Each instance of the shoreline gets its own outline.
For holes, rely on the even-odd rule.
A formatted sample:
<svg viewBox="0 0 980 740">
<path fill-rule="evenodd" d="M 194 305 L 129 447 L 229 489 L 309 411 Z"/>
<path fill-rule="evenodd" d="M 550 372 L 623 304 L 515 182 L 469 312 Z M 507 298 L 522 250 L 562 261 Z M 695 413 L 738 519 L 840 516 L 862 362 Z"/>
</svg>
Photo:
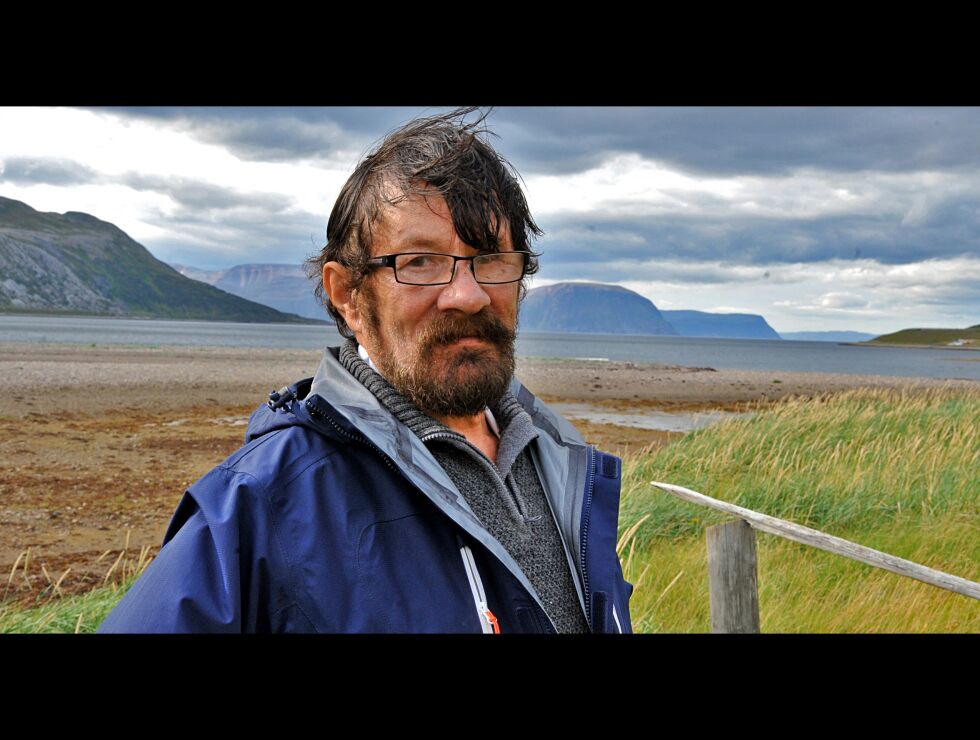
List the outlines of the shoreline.
<svg viewBox="0 0 980 740">
<path fill-rule="evenodd" d="M 911 344 L 871 342 L 836 342 L 836 344 L 847 346 L 887 348 L 914 349 L 953 350 L 980 351 L 980 346 L 935 345 L 925 344 Z"/>
<path fill-rule="evenodd" d="M 260 324 L 277 326 L 286 325 L 293 325 L 334 326 L 334 321 L 296 315 L 297 319 L 278 321 L 238 321 L 223 319 L 154 316 L 120 315 L 97 313 L 68 313 L 55 309 L 48 310 L 40 309 L 34 311 L 12 310 L 0 308 L 0 317 L 4 316 L 30 318 L 104 319 L 109 320 L 155 321 L 184 322 L 206 322 L 220 324 L 224 323 L 237 324 Z"/>
<path fill-rule="evenodd" d="M 323 349 L 284 349 L 243 347 L 106 345 L 0 342 L 0 392 L 9 401 L 0 407 L 0 419 L 24 418 L 49 406 L 56 393 L 59 413 L 101 414 L 107 409 L 176 410 L 207 404 L 230 406 L 252 404 L 253 408 L 268 399 L 268 392 L 315 373 Z M 719 408 L 752 401 L 775 400 L 791 395 L 809 396 L 861 387 L 933 387 L 943 385 L 980 388 L 980 381 L 883 375 L 857 375 L 838 373 L 720 369 L 607 360 L 517 357 L 515 376 L 546 402 L 614 402 L 620 409 L 631 403 L 642 409 Z"/>
</svg>

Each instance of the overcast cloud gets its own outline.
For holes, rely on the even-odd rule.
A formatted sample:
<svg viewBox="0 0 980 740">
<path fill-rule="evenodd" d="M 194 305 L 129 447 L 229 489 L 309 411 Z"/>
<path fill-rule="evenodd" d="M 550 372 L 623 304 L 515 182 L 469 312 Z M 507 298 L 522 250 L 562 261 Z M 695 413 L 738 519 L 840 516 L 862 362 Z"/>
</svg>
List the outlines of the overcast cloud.
<svg viewBox="0 0 980 740">
<path fill-rule="evenodd" d="M 909 326 L 957 326 L 980 322 L 980 108 L 832 108 L 500 108 L 489 116 L 493 145 L 520 171 L 535 217 L 546 233 L 536 244 L 545 254 L 535 285 L 569 279 L 618 283 L 642 293 L 662 308 L 747 311 L 762 314 L 780 331 L 835 329 L 883 332 Z M 0 193 L 43 211 L 85 211 L 119 226 L 161 259 L 213 270 L 250 262 L 299 262 L 323 243 L 327 214 L 354 165 L 386 132 L 414 116 L 441 112 L 446 109 L 378 108 L 240 108 L 36 109 L 4 108 L 0 110 Z"/>
</svg>

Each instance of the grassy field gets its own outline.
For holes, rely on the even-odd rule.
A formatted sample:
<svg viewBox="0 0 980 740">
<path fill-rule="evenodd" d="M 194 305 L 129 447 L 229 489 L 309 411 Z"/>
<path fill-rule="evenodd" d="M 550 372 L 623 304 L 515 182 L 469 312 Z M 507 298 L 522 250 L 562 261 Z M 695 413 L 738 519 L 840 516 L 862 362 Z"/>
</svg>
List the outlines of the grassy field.
<svg viewBox="0 0 980 740">
<path fill-rule="evenodd" d="M 635 585 L 630 610 L 636 632 L 706 632 L 710 630 L 705 527 L 726 520 L 722 513 L 682 501 L 649 485 L 651 480 L 673 483 L 764 513 L 799 523 L 971 580 L 980 580 L 980 390 L 864 390 L 811 399 L 785 399 L 751 417 L 731 420 L 688 435 L 653 453 L 636 453 L 625 458 L 619 548 L 627 580 Z M 757 533 L 762 632 L 980 632 L 980 602 L 838 556 L 764 533 Z M 126 552 L 108 569 L 104 586 L 84 595 L 60 598 L 56 583 L 49 583 L 30 608 L 0 607 L 0 632 L 92 632 L 146 563 L 146 554 Z M 7 582 L 19 577 L 16 565 Z"/>
<path fill-rule="evenodd" d="M 787 399 L 751 418 L 734 420 L 694 433 L 652 455 L 637 454 L 624 461 L 621 554 L 627 579 L 636 586 L 630 610 L 636 632 L 705 632 L 710 630 L 705 527 L 727 520 L 726 514 L 680 500 L 649 485 L 650 480 L 674 483 L 753 510 L 798 523 L 977 582 L 980 575 L 980 392 L 941 390 L 859 390 L 812 400 Z M 757 533 L 762 632 L 980 632 L 980 605 L 978 601 L 769 534 Z"/>
<path fill-rule="evenodd" d="M 48 576 L 48 584 L 36 593 L 33 604 L 24 606 L 22 601 L 17 604 L 10 603 L 0 606 L 0 633 L 94 633 L 99 625 L 151 561 L 146 546 L 138 552 L 130 551 L 127 537 L 127 544 L 116 558 L 107 565 L 102 585 L 84 594 L 64 595 L 60 593 L 59 582 Z M 15 563 L 6 582 L 8 587 L 16 578 L 24 578 L 24 574 L 31 566 L 28 552 L 25 557 Z"/>
<path fill-rule="evenodd" d="M 927 346 L 946 347 L 951 342 L 960 339 L 966 340 L 965 347 L 980 348 L 980 328 L 974 327 L 959 329 L 906 329 L 890 334 L 877 337 L 869 342 L 869 344 Z"/>
</svg>

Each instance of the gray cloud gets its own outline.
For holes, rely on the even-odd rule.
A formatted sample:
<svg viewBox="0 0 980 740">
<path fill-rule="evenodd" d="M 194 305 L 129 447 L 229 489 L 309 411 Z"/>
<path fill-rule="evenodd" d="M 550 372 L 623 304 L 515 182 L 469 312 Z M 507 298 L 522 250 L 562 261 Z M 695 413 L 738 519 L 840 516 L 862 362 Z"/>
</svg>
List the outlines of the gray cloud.
<svg viewBox="0 0 980 740">
<path fill-rule="evenodd" d="M 835 171 L 877 170 L 882 171 L 975 168 L 980 162 L 980 108 L 588 108 L 503 108 L 494 117 L 504 138 L 501 149 L 529 173 L 571 173 L 595 166 L 612 153 L 634 152 L 692 173 L 721 175 L 742 174 L 784 174 L 806 166 Z"/>
<path fill-rule="evenodd" d="M 74 185 L 96 181 L 101 178 L 100 174 L 90 168 L 71 160 L 50 158 L 8 157 L 0 165 L 0 181 L 4 181 L 22 184 Z"/>
<path fill-rule="evenodd" d="M 329 122 L 311 123 L 286 117 L 265 120 L 243 119 L 220 119 L 186 121 L 183 125 L 191 136 L 207 143 L 223 145 L 241 159 L 278 162 L 296 160 L 319 159 L 327 160 L 344 154 L 358 147 L 359 139 Z"/>
<path fill-rule="evenodd" d="M 967 202 L 949 205 L 944 219 L 919 226 L 903 225 L 900 219 L 860 215 L 796 221 L 742 217 L 684 217 L 674 215 L 612 219 L 599 216 L 569 215 L 556 224 L 542 223 L 547 233 L 536 244 L 545 254 L 541 264 L 550 279 L 591 278 L 604 273 L 610 280 L 629 280 L 635 264 L 651 260 L 683 260 L 694 263 L 721 262 L 750 266 L 824 262 L 828 260 L 868 259 L 887 264 L 909 264 L 933 258 L 980 253 L 980 231 L 977 227 L 975 207 Z"/>
<path fill-rule="evenodd" d="M 420 109 L 402 108 L 245 108 L 223 107 L 179 108 L 152 108 L 116 108 L 100 109 L 114 114 L 163 122 L 203 142 L 224 146 L 237 156 L 245 160 L 274 161 L 354 159 L 388 130 L 413 117 Z"/>
<path fill-rule="evenodd" d="M 242 193 L 220 186 L 187 178 L 148 175 L 132 172 L 118 178 L 118 182 L 136 190 L 162 193 L 170 197 L 189 211 L 207 213 L 215 211 L 244 208 L 258 210 L 264 213 L 277 213 L 289 207 L 290 202 L 289 198 L 279 193 Z"/>
<path fill-rule="evenodd" d="M 612 154 L 633 152 L 691 173 L 720 175 L 745 174 L 784 174 L 808 166 L 834 171 L 901 171 L 974 168 L 980 163 L 980 108 L 793 108 L 505 107 L 492 110 L 487 124 L 498 136 L 491 141 L 524 174 L 569 174 L 595 167 Z M 101 109 L 121 115 L 167 122 L 202 140 L 223 144 L 243 158 L 282 160 L 330 157 L 349 152 L 359 153 L 389 130 L 417 116 L 446 112 L 446 107 L 233 108 L 117 108 Z"/>
<path fill-rule="evenodd" d="M 176 262 L 209 269 L 225 268 L 236 264 L 257 263 L 285 263 L 298 264 L 308 255 L 322 248 L 325 236 L 325 215 L 257 208 L 229 211 L 224 209 L 203 214 L 198 208 L 182 207 L 168 213 L 158 212 L 153 220 L 174 236 L 148 240 L 147 245 L 153 253 L 168 262 Z"/>
</svg>

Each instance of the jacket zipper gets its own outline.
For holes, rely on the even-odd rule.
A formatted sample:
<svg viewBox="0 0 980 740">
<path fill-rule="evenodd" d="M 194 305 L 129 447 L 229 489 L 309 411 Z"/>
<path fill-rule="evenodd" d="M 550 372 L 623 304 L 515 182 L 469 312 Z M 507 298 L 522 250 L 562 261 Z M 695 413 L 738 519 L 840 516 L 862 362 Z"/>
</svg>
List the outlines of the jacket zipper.
<svg viewBox="0 0 980 740">
<path fill-rule="evenodd" d="M 484 589 L 472 552 L 468 546 L 464 544 L 460 549 L 461 554 L 482 628 L 483 634 L 499 634 L 500 630 L 497 618 L 489 610 Z"/>
<path fill-rule="evenodd" d="M 618 615 L 616 611 L 615 602 L 612 607 L 612 614 L 617 627 L 619 633 L 622 634 L 623 632 L 621 624 Z"/>
<path fill-rule="evenodd" d="M 465 436 L 457 433 L 449 432 L 434 432 L 419 438 L 423 443 L 431 440 L 440 438 L 453 439 L 464 441 L 466 441 Z"/>
<path fill-rule="evenodd" d="M 591 596 L 588 584 L 588 574 L 586 568 L 586 553 L 588 532 L 591 519 L 591 508 L 594 489 L 595 467 L 595 448 L 592 444 L 588 446 L 589 456 L 588 476 L 585 499 L 583 504 L 586 512 L 586 517 L 582 526 L 580 555 L 586 616 L 591 631 L 595 631 L 591 611 Z"/>
<path fill-rule="evenodd" d="M 347 438 L 363 443 L 378 454 L 389 468 L 396 472 L 413 486 L 415 485 L 405 474 L 390 458 L 387 454 L 364 436 L 351 434 L 340 426 L 330 415 L 320 409 L 311 396 L 305 400 L 304 405 L 310 414 L 317 420 L 325 420 L 340 433 Z M 582 552 L 582 565 L 586 610 L 586 618 L 591 631 L 592 627 L 589 615 L 589 594 L 587 586 L 588 581 L 585 569 L 585 536 L 588 522 L 583 529 Z M 477 608 L 480 613 L 481 623 L 484 627 L 484 631 L 489 632 L 486 628 L 485 619 L 491 623 L 495 633 L 499 633 L 499 628 L 496 617 L 486 608 L 486 617 L 477 598 Z M 590 505 L 593 484 L 594 458 L 594 447 L 590 446 L 590 475 L 586 501 Z M 545 616 L 555 633 L 559 631 L 550 616 L 545 611 Z M 482 583 L 476 573 L 476 580 L 482 592 Z M 433 436 L 451 436 L 445 433 L 435 433 Z M 563 538 L 560 527 L 558 527 L 559 536 Z M 470 578 L 470 572 L 467 565 L 467 574 Z M 553 508 L 551 517 L 555 518 Z M 471 577 L 471 588 L 474 583 Z M 552 505 L 548 500 L 549 509 Z M 487 607 L 484 600 L 483 608 Z M 464 554 L 464 565 L 466 560 Z M 475 562 L 473 568 L 475 573 Z"/>
<path fill-rule="evenodd" d="M 483 633 L 492 634 L 499 634 L 500 630 L 497 618 L 489 609 L 482 582 L 480 577 L 470 548 L 463 544 L 460 550 L 477 610 Z M 331 416 L 320 409 L 311 397 L 304 404 L 312 416 L 319 420 L 325 420 L 340 433 L 348 438 L 364 444 L 377 453 L 384 461 L 387 466 L 411 483 L 413 482 L 394 463 L 387 454 L 365 437 L 349 433 L 338 424 Z"/>
<path fill-rule="evenodd" d="M 424 442 L 440 438 L 460 440 L 465 442 L 467 441 L 464 435 L 452 432 L 434 432 L 429 434 L 428 434 L 420 439 Z M 564 538 L 561 532 L 561 528 L 558 524 L 552 507 L 547 495 L 545 495 L 545 499 L 552 513 L 552 518 L 555 522 L 557 531 L 562 542 L 564 548 Z M 557 626 L 548 614 L 542 609 L 542 613 L 544 613 L 549 625 L 552 629 L 552 630 L 556 635 L 558 633 Z M 494 625 L 496 626 L 496 621 L 494 621 Z M 480 452 L 481 456 L 484 453 Z M 474 563 L 474 570 L 475 568 L 475 561 Z M 519 505 L 518 507 L 519 511 L 520 509 Z M 506 486 L 506 482 L 504 485 Z M 472 579 L 471 584 L 472 586 Z M 465 557 L 464 560 L 465 563 Z M 479 605 L 478 608 L 479 611 Z"/>
<path fill-rule="evenodd" d="M 410 483 L 412 482 L 394 463 L 388 455 L 367 438 L 361 435 L 352 434 L 344 429 L 328 414 L 321 410 L 312 398 L 308 398 L 304 404 L 311 416 L 318 420 L 325 420 L 340 433 L 347 438 L 364 444 L 377 453 L 391 470 L 398 473 Z"/>
</svg>

